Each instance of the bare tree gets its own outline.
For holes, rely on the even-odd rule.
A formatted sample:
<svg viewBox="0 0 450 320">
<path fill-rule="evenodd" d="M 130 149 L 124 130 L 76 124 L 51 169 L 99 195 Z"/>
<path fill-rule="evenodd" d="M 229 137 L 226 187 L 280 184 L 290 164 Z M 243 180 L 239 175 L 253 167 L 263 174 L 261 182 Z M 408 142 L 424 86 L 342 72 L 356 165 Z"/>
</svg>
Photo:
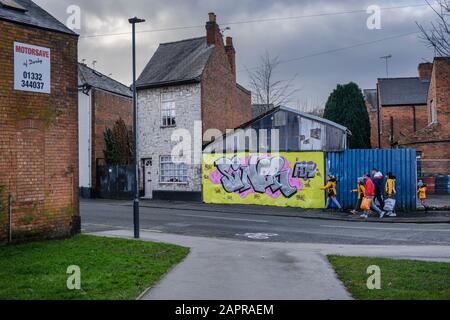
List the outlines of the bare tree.
<svg viewBox="0 0 450 320">
<path fill-rule="evenodd" d="M 431 23 L 431 30 L 427 31 L 422 25 L 418 24 L 419 27 L 422 33 L 422 38 L 430 47 L 434 48 L 437 55 L 442 56 L 450 56 L 450 0 L 436 0 L 436 2 L 439 7 L 437 10 L 428 0 L 425 0 L 437 15 L 437 20 Z"/>
<path fill-rule="evenodd" d="M 304 102 L 300 102 L 300 100 L 297 101 L 297 109 L 301 112 L 307 113 L 315 116 L 322 117 L 323 117 L 324 112 L 324 108 L 319 101 L 319 98 L 315 97 L 317 98 L 307 98 L 302 101 Z"/>
<path fill-rule="evenodd" d="M 297 77 L 297 74 L 289 80 L 280 80 L 276 79 L 275 73 L 281 62 L 278 57 L 271 57 L 267 51 L 265 55 L 261 56 L 259 65 L 252 70 L 248 70 L 254 103 L 269 106 L 271 105 L 276 106 L 290 102 L 292 97 L 299 89 L 294 89 L 294 82 Z"/>
</svg>

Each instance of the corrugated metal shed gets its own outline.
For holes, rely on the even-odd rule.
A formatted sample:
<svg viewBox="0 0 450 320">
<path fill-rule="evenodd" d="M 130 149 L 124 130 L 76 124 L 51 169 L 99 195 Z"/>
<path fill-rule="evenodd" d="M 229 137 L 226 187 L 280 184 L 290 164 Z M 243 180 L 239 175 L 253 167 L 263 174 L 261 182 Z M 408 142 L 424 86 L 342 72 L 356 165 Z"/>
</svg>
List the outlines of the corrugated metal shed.
<svg viewBox="0 0 450 320">
<path fill-rule="evenodd" d="M 405 210 L 416 210 L 417 195 L 416 191 L 417 181 L 417 161 L 415 149 L 393 149 L 389 150 L 348 150 L 338 153 L 327 153 L 326 166 L 327 174 L 332 174 L 336 176 L 338 180 L 338 198 L 341 204 L 347 208 L 353 208 L 357 200 L 357 195 L 350 192 L 357 187 L 357 178 L 369 172 L 374 168 L 381 170 L 385 174 L 390 171 L 397 177 L 397 208 Z"/>
<path fill-rule="evenodd" d="M 248 146 L 251 145 L 259 148 L 259 152 L 279 152 L 322 151 L 335 152 L 347 149 L 347 135 L 351 133 L 347 128 L 331 121 L 284 106 L 279 106 L 265 113 L 245 124 L 237 128 L 234 133 L 229 134 L 219 138 L 204 148 L 204 153 L 241 152 L 257 151 Z M 271 137 L 272 129 L 278 130 L 278 136 Z M 273 139 L 277 139 L 278 143 L 272 145 Z M 252 136 L 251 144 L 246 136 Z M 261 134 L 265 130 L 267 130 L 267 136 Z"/>
</svg>

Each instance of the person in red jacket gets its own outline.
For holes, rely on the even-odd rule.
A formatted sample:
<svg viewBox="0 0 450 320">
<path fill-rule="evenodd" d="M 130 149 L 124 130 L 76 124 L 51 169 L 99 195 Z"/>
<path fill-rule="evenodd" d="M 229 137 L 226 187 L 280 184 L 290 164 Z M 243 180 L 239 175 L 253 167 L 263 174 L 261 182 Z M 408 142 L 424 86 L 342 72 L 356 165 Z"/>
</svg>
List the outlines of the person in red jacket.
<svg viewBox="0 0 450 320">
<path fill-rule="evenodd" d="M 365 177 L 365 197 L 371 199 L 371 209 L 378 213 L 380 215 L 380 219 L 384 218 L 385 213 L 386 212 L 384 212 L 378 208 L 374 202 L 375 196 L 375 186 L 370 176 L 370 174 L 365 174 L 364 179 Z M 370 211 L 365 211 L 361 217 L 364 218 L 368 218 Z"/>
</svg>

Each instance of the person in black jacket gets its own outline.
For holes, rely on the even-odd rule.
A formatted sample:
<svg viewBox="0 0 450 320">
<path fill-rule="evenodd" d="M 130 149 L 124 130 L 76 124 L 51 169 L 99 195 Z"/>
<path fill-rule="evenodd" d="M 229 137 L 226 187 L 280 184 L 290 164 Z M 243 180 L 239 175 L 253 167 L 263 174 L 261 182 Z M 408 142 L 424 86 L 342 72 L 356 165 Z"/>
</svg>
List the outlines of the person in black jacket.
<svg viewBox="0 0 450 320">
<path fill-rule="evenodd" d="M 375 199 L 378 200 L 380 208 L 384 208 L 384 201 L 382 196 L 384 188 L 383 180 L 383 175 L 378 169 L 374 168 L 372 171 L 373 179 L 372 179 L 375 186 Z"/>
</svg>

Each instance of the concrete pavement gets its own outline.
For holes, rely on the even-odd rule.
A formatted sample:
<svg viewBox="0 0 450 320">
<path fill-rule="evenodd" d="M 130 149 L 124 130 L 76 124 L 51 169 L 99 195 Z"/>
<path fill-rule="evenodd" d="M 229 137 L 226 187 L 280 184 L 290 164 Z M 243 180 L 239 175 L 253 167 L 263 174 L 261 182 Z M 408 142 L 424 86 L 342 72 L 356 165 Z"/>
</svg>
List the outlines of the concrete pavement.
<svg viewBox="0 0 450 320">
<path fill-rule="evenodd" d="M 192 248 L 190 255 L 164 278 L 160 283 L 144 295 L 143 299 L 152 300 L 217 300 L 301 300 L 305 299 L 320 300 L 334 299 L 343 300 L 352 298 L 337 278 L 334 271 L 326 259 L 327 254 L 336 254 L 350 256 L 370 256 L 450 262 L 450 246 L 382 246 L 311 244 L 239 241 L 148 232 L 143 232 L 141 240 L 172 243 Z M 93 233 L 96 235 L 132 238 L 131 230 L 115 230 Z"/>
<path fill-rule="evenodd" d="M 294 300 L 307 299 L 324 300 L 331 299 L 336 300 L 351 299 L 345 288 L 337 278 L 333 270 L 324 257 L 313 252 L 306 252 L 300 249 L 291 248 L 285 248 L 283 244 L 271 244 L 201 238 L 144 232 L 142 236 L 142 240 L 171 243 L 191 247 L 191 252 L 189 256 L 142 298 L 146 300 L 248 300 Z M 111 231 L 97 234 L 101 235 L 131 237 L 131 233 L 127 231 Z"/>
</svg>

